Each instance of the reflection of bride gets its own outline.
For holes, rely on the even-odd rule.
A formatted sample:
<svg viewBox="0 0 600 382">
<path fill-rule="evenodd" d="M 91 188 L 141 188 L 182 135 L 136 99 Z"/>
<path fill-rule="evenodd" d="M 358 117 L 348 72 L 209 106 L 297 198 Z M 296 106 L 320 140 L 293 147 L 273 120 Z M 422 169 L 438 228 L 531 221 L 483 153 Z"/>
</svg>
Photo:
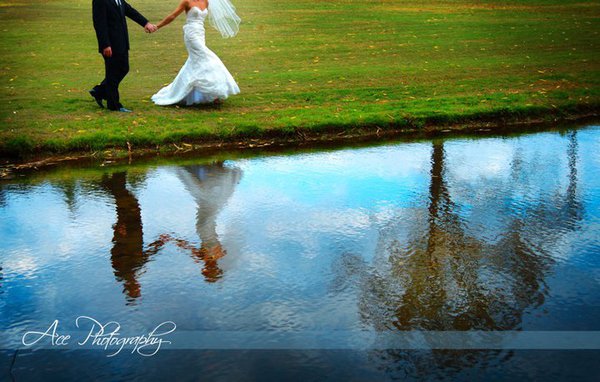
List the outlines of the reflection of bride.
<svg viewBox="0 0 600 382">
<path fill-rule="evenodd" d="M 196 249 L 183 240 L 175 240 L 178 246 L 190 250 L 196 259 L 204 261 L 204 268 L 202 272 L 208 281 L 214 282 L 223 274 L 216 261 L 225 255 L 226 251 L 222 247 L 216 229 L 216 223 L 217 215 L 223 208 L 232 194 L 241 177 L 241 169 L 224 165 L 221 161 L 211 165 L 199 165 L 187 166 L 179 169 L 177 174 L 187 190 L 193 197 L 198 205 L 196 229 L 201 241 L 201 249 Z"/>
</svg>

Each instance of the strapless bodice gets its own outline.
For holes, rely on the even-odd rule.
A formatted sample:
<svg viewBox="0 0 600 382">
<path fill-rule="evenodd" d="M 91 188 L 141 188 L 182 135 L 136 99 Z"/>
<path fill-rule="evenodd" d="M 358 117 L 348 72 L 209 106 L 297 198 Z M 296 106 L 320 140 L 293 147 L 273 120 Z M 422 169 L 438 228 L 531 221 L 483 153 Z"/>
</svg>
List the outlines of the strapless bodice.
<svg viewBox="0 0 600 382">
<path fill-rule="evenodd" d="M 201 10 L 200 8 L 196 7 L 191 7 L 187 14 L 187 21 L 188 23 L 199 22 L 203 22 L 206 17 L 208 14 L 208 9 Z"/>
</svg>

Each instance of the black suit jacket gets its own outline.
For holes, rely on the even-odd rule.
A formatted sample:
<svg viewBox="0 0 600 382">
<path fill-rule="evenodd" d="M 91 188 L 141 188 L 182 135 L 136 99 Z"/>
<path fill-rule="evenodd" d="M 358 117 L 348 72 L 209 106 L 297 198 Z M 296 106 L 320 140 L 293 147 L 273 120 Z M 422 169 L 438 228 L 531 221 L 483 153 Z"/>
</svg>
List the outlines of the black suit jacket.
<svg viewBox="0 0 600 382">
<path fill-rule="evenodd" d="M 129 41 L 127 25 L 125 17 L 128 17 L 140 25 L 145 26 L 149 21 L 124 0 L 121 0 L 121 6 L 118 6 L 115 0 L 93 0 L 93 22 L 98 42 L 98 49 L 100 53 L 107 47 L 111 46 L 113 53 L 125 53 L 129 48 Z"/>
</svg>

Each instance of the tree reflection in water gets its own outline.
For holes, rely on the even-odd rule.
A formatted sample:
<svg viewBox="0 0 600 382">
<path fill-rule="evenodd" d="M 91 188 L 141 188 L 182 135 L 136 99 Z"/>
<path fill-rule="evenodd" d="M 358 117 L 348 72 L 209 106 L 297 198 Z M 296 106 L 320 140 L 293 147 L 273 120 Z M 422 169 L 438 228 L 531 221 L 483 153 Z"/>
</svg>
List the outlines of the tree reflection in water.
<svg viewBox="0 0 600 382">
<path fill-rule="evenodd" d="M 144 249 L 141 209 L 137 197 L 127 189 L 127 172 L 119 172 L 102 176 L 101 187 L 112 196 L 115 202 L 117 220 L 113 227 L 113 234 L 111 254 L 111 260 L 116 278 L 124 283 L 124 291 L 130 303 L 141 296 L 141 288 L 138 279 L 144 270 L 144 266 L 152 256 L 159 252 L 164 245 L 170 242 L 189 253 L 195 262 L 203 262 L 202 274 L 208 282 L 215 282 L 224 274 L 217 261 L 226 254 L 220 242 L 216 229 L 216 217 L 233 192 L 241 176 L 241 169 L 225 166 L 222 162 L 211 165 L 188 166 L 178 170 L 178 176 L 198 204 L 196 229 L 201 241 L 200 247 L 195 246 L 188 241 L 177 237 L 173 234 L 162 234 Z"/>
<path fill-rule="evenodd" d="M 494 232 L 494 238 L 489 239 L 483 226 L 483 235 L 472 234 L 478 228 L 459 214 L 461 206 L 454 204 L 448 185 L 443 142 L 434 142 L 432 146 L 429 195 L 425 216 L 417 212 L 397 219 L 381 230 L 374 261 L 367 271 L 360 271 L 361 285 L 359 308 L 364 322 L 380 331 L 393 330 L 457 331 L 472 330 L 520 330 L 524 313 L 528 308 L 538 306 L 545 301 L 545 278 L 554 261 L 546 248 L 574 229 L 582 217 L 581 205 L 577 192 L 577 147 L 576 132 L 568 134 L 568 186 L 566 192 L 555 191 L 541 203 L 513 200 L 509 203 L 498 200 L 478 207 L 486 209 L 487 214 L 507 217 L 501 233 Z M 388 371 L 393 374 L 418 376 L 434 366 L 445 371 L 462 370 L 462 366 L 501 360 L 497 351 L 462 351 L 446 350 L 420 351 L 384 350 L 371 353 L 385 370 L 394 364 L 398 369 Z M 507 199 L 512 189 L 525 190 L 530 186 L 519 179 L 512 179 L 506 190 Z M 531 170 L 513 169 L 514 174 L 528 174 Z M 513 161 L 513 166 L 522 166 L 518 156 Z M 408 230 L 407 240 L 398 239 Z M 340 272 L 352 274 L 348 269 Z M 503 195 L 496 190 L 494 195 Z"/>
</svg>

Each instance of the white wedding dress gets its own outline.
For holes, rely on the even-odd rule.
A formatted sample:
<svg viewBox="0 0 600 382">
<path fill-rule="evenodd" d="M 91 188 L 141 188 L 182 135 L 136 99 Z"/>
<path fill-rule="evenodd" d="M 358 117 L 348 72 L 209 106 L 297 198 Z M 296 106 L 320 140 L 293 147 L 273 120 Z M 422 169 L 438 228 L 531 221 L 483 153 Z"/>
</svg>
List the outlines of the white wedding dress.
<svg viewBox="0 0 600 382">
<path fill-rule="evenodd" d="M 184 34 L 184 41 L 189 54 L 187 60 L 172 83 L 164 87 L 152 96 L 152 101 L 158 105 L 169 105 L 181 103 L 187 105 L 212 102 L 218 99 L 222 100 L 231 95 L 239 94 L 240 90 L 232 76 L 217 55 L 208 48 L 205 43 L 205 33 L 204 22 L 208 14 L 208 9 L 201 10 L 197 7 L 193 7 L 188 11 L 186 23 L 183 28 Z"/>
</svg>

